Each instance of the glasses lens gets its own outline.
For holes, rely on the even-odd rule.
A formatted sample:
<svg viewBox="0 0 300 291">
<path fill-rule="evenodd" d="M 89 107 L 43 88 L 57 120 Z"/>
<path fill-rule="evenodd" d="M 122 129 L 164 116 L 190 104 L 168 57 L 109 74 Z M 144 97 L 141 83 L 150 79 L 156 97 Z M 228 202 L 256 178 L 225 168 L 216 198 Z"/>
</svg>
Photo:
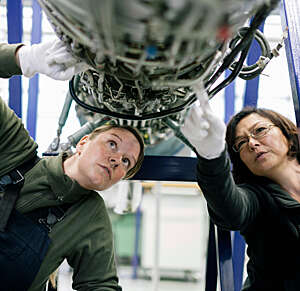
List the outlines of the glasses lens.
<svg viewBox="0 0 300 291">
<path fill-rule="evenodd" d="M 270 129 L 271 127 L 271 125 L 261 124 L 254 128 L 253 133 L 252 131 L 252 136 L 255 138 L 260 138 L 266 135 Z"/>
<path fill-rule="evenodd" d="M 247 143 L 247 139 L 239 139 L 238 142 L 237 140 L 233 146 L 234 151 L 236 152 L 240 152 L 243 146 Z"/>
<path fill-rule="evenodd" d="M 252 131 L 250 135 L 248 136 L 251 136 L 256 139 L 258 139 L 264 137 L 270 130 L 274 125 L 268 124 L 258 124 Z M 248 141 L 248 138 L 241 138 L 235 142 L 233 146 L 233 150 L 236 152 L 240 152 L 244 146 L 245 146 Z"/>
</svg>

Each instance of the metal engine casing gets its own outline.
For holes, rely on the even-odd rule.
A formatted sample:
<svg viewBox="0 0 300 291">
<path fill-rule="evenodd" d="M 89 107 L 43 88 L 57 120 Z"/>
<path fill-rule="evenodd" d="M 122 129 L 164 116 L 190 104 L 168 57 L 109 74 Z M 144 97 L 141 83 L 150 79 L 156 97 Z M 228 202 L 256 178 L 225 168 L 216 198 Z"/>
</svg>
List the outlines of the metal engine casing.
<svg viewBox="0 0 300 291">
<path fill-rule="evenodd" d="M 99 108 L 98 113 L 77 105 L 77 113 L 81 124 L 109 117 L 121 124 L 125 123 L 137 127 L 144 135 L 146 144 L 151 147 L 174 136 L 174 132 L 165 122 L 166 117 L 177 125 L 182 125 L 188 109 L 195 100 L 191 86 L 199 81 L 205 83 L 220 66 L 229 49 L 229 43 L 246 23 L 269 0 L 139 0 L 38 0 L 59 38 L 67 44 L 75 57 L 88 63 L 91 69 L 75 77 L 74 89 L 79 99 L 94 108 Z"/>
</svg>

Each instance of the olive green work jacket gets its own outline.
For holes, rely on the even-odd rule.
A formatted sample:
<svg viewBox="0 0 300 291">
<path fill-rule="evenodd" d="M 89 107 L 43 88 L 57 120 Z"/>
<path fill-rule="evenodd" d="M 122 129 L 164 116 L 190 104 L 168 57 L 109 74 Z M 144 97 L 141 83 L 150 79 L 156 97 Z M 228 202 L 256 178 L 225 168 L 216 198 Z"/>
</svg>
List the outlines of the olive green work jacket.
<svg viewBox="0 0 300 291">
<path fill-rule="evenodd" d="M 52 242 L 39 271 L 29 291 L 43 291 L 49 276 L 65 259 L 73 269 L 73 289 L 83 291 L 102 291 L 121 290 L 116 273 L 112 230 L 110 220 L 103 200 L 98 193 L 83 188 L 77 183 L 64 174 L 62 166 L 63 154 L 58 156 L 44 158 L 29 171 L 25 175 L 25 183 L 16 204 L 16 209 L 23 213 L 45 206 L 60 205 L 64 203 L 73 203 L 66 213 L 66 217 L 55 225 L 49 235 Z M 21 121 L 0 97 L 0 176 L 33 157 L 37 150 L 37 145 L 24 127 Z M 0 44 L 0 77 L 9 77 L 15 74 L 22 74 L 16 63 L 14 55 L 17 45 Z"/>
<path fill-rule="evenodd" d="M 277 184 L 268 179 L 259 177 L 253 182 L 246 184 L 236 185 L 230 172 L 230 162 L 225 150 L 219 158 L 208 160 L 198 156 L 197 181 L 207 201 L 210 216 L 215 224 L 224 229 L 239 231 L 243 236 L 247 244 L 247 252 L 249 259 L 247 266 L 248 276 L 242 289 L 244 291 L 300 291 L 300 241 L 299 237 L 300 223 L 300 204 Z"/>
</svg>

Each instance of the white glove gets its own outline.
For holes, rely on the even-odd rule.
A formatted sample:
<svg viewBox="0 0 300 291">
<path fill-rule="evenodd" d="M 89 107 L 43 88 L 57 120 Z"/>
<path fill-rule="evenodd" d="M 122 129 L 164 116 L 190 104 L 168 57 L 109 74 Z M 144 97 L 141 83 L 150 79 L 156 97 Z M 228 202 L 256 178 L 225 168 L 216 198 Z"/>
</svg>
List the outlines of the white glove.
<svg viewBox="0 0 300 291">
<path fill-rule="evenodd" d="M 80 62 L 71 55 L 64 43 L 61 40 L 57 39 L 55 41 L 45 42 L 46 43 L 35 44 L 31 46 L 22 46 L 17 52 L 20 64 L 20 67 L 24 76 L 31 77 L 38 73 L 44 74 L 56 80 L 69 80 L 76 74 L 80 72 L 88 70 L 89 66 L 85 62 Z"/>
<path fill-rule="evenodd" d="M 209 104 L 207 92 L 200 85 L 194 87 L 195 92 L 197 96 L 198 100 L 193 106 L 190 111 L 181 130 L 184 135 L 194 147 L 197 151 L 199 155 L 207 159 L 213 159 L 219 157 L 225 148 L 225 138 L 226 128 L 225 123 L 214 114 L 211 109 Z"/>
</svg>

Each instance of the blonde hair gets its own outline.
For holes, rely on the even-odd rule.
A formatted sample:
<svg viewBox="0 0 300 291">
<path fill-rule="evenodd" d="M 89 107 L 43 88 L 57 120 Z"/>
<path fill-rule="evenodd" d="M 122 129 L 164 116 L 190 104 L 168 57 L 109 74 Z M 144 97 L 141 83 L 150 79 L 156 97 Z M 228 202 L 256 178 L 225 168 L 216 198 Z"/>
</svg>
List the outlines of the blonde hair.
<svg viewBox="0 0 300 291">
<path fill-rule="evenodd" d="M 53 288 L 56 288 L 57 287 L 56 284 L 57 286 L 56 282 L 58 273 L 58 269 L 56 269 L 49 277 L 49 281 Z"/>
</svg>

